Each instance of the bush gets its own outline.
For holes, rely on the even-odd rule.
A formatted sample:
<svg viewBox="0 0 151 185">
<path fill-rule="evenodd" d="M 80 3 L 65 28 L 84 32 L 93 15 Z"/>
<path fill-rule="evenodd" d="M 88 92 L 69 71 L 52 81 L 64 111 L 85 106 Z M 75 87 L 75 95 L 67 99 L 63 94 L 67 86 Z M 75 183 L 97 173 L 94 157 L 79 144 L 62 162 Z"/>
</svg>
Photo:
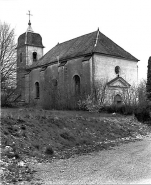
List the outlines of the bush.
<svg viewBox="0 0 151 185">
<path fill-rule="evenodd" d="M 136 118 L 138 119 L 136 120 L 143 122 L 147 122 L 151 120 L 149 108 L 145 107 L 141 108 L 140 106 L 137 110 L 136 108 L 135 114 L 134 112 Z"/>
<path fill-rule="evenodd" d="M 45 152 L 45 154 L 49 155 L 53 155 L 54 153 L 53 149 L 50 147 L 46 147 Z"/>
<path fill-rule="evenodd" d="M 87 111 L 92 112 L 99 112 L 99 110 L 101 106 L 99 100 L 96 101 L 93 95 L 88 95 L 86 99 L 82 100 L 79 100 L 78 103 L 79 110 Z"/>
</svg>

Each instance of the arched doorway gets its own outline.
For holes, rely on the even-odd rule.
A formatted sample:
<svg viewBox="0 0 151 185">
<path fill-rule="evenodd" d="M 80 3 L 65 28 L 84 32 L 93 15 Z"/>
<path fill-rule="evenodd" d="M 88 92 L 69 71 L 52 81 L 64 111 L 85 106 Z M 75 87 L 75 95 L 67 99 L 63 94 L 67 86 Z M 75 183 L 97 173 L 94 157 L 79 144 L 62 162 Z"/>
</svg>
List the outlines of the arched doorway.
<svg viewBox="0 0 151 185">
<path fill-rule="evenodd" d="M 122 103 L 122 98 L 118 93 L 114 98 L 114 103 L 117 105 L 121 105 Z"/>
</svg>

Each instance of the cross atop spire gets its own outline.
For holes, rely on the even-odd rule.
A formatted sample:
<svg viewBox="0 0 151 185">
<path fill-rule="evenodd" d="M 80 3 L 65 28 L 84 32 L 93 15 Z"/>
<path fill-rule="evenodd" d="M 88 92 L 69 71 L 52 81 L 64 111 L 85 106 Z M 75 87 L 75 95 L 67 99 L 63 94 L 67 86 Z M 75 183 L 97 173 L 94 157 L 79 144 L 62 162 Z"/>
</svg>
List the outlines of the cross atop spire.
<svg viewBox="0 0 151 185">
<path fill-rule="evenodd" d="M 30 13 L 30 11 L 28 11 L 29 13 L 26 15 L 29 15 L 29 22 L 28 25 L 29 25 L 27 31 L 28 32 L 33 32 L 31 25 L 30 18 L 30 16 L 34 16 L 31 14 Z"/>
<path fill-rule="evenodd" d="M 34 16 L 32 14 L 31 15 L 29 9 L 28 11 L 29 13 L 26 15 L 29 15 L 29 21 L 28 25 L 30 26 L 31 24 L 30 20 L 30 16 Z"/>
</svg>

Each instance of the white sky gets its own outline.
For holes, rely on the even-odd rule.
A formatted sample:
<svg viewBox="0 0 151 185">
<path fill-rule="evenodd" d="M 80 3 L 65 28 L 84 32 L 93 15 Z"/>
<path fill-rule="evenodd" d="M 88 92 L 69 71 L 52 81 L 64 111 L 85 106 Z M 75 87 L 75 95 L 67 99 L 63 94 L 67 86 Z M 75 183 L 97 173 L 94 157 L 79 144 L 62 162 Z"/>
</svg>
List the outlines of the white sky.
<svg viewBox="0 0 151 185">
<path fill-rule="evenodd" d="M 28 26 L 28 18 L 27 14 L 29 9 L 33 15 L 31 18 L 32 27 L 34 32 L 38 33 L 42 36 L 43 40 L 43 45 L 45 46 L 44 53 L 48 51 L 59 42 L 63 42 L 82 35 L 95 31 L 99 26 L 100 31 L 124 49 L 140 60 L 138 64 L 139 68 L 139 79 L 146 78 L 148 59 L 151 54 L 151 0 L 0 0 L 0 21 L 10 24 L 12 28 L 15 28 L 16 40 L 21 34 L 25 32 Z"/>
</svg>

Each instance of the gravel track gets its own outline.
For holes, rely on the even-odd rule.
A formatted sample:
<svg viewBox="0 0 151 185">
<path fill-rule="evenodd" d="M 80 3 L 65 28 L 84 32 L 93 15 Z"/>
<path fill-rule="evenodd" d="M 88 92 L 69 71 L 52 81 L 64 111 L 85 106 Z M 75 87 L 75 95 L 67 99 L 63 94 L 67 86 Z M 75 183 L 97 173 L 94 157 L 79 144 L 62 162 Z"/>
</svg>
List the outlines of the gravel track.
<svg viewBox="0 0 151 185">
<path fill-rule="evenodd" d="M 57 184 L 151 184 L 151 134 L 140 141 L 132 142 L 118 146 L 114 147 L 109 150 L 105 150 L 98 152 L 94 152 L 88 155 L 77 156 L 77 157 L 67 159 L 55 160 L 51 163 L 39 163 L 31 167 L 37 171 L 35 174 L 35 178 L 32 182 L 32 184 L 40 184 L 44 185 Z"/>
</svg>

